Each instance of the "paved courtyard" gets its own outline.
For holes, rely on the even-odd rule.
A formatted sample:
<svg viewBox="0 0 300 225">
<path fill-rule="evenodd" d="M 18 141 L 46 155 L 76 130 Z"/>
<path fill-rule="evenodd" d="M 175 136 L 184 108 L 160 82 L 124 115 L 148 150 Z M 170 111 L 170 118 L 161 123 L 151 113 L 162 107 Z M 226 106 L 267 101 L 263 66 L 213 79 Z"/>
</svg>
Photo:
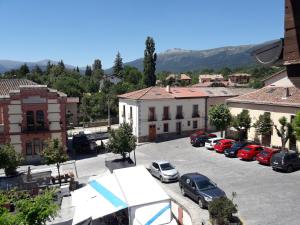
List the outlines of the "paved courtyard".
<svg viewBox="0 0 300 225">
<path fill-rule="evenodd" d="M 300 183 L 300 171 L 294 172 L 290 174 L 277 172 L 273 171 L 270 167 L 259 165 L 256 161 L 250 162 L 227 158 L 222 154 L 202 148 L 195 148 L 190 145 L 188 137 L 179 139 L 160 143 L 150 143 L 139 146 L 137 150 L 137 163 L 148 166 L 152 160 L 159 159 L 163 159 L 171 161 L 179 171 L 182 174 L 190 172 L 199 172 L 209 177 L 221 187 L 227 194 L 230 198 L 232 192 L 236 192 L 237 196 L 235 202 L 238 206 L 239 212 L 242 219 L 247 225 L 300 225 L 300 191 L 299 187 Z M 177 182 L 170 184 L 164 184 L 165 188 L 170 189 L 180 195 L 180 191 Z M 197 204 L 191 201 L 191 204 Z"/>
</svg>

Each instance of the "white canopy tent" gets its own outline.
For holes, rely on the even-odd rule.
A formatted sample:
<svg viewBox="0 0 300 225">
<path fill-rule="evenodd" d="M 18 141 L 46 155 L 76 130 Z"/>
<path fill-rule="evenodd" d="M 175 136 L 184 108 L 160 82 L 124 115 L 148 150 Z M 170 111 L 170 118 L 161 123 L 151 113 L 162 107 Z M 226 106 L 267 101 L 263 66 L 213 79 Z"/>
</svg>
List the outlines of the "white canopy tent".
<svg viewBox="0 0 300 225">
<path fill-rule="evenodd" d="M 128 208 L 129 225 L 136 225 L 141 224 L 146 225 L 175 224 L 172 222 L 170 198 L 157 183 L 149 173 L 144 166 L 136 166 L 138 167 L 133 167 L 115 170 L 112 174 L 109 174 L 92 178 L 87 186 L 72 192 L 72 203 L 75 207 L 75 211 L 73 221 L 73 225 L 75 225 L 89 219 L 94 220 L 113 213 L 123 209 Z"/>
</svg>

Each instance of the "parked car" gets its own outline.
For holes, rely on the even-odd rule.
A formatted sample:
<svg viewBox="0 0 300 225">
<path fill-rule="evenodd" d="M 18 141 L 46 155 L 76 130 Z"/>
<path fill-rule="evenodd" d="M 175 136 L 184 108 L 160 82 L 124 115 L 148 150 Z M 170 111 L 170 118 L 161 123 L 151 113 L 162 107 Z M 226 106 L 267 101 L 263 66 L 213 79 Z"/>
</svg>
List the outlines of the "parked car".
<svg viewBox="0 0 300 225">
<path fill-rule="evenodd" d="M 260 164 L 269 165 L 270 165 L 270 161 L 272 156 L 280 151 L 279 149 L 266 148 L 265 147 L 263 151 L 261 151 L 258 155 L 257 153 L 256 159 Z"/>
<path fill-rule="evenodd" d="M 271 165 L 274 171 L 275 170 L 282 170 L 287 172 L 291 172 L 295 170 L 300 168 L 300 157 L 296 152 L 292 151 L 281 151 L 281 152 L 274 154 L 271 158 Z"/>
<path fill-rule="evenodd" d="M 264 150 L 264 148 L 260 145 L 248 145 L 244 147 L 238 151 L 237 157 L 244 160 L 256 160 L 256 155 L 260 153 L 260 152 Z"/>
<path fill-rule="evenodd" d="M 234 140 L 228 139 L 223 139 L 219 141 L 214 145 L 214 147 L 215 151 L 221 153 L 222 153 L 227 149 L 231 148 L 232 146 L 235 142 Z"/>
<path fill-rule="evenodd" d="M 179 173 L 176 168 L 167 161 L 153 161 L 150 167 L 150 173 L 155 177 L 159 178 L 161 182 L 168 182 L 177 181 L 179 178 Z"/>
<path fill-rule="evenodd" d="M 224 151 L 224 155 L 227 157 L 236 157 L 238 153 L 239 150 L 248 145 L 255 144 L 256 144 L 255 142 L 251 141 L 239 141 L 241 142 L 236 142 L 230 147 L 232 148 L 227 149 Z"/>
<path fill-rule="evenodd" d="M 208 149 L 214 149 L 215 144 L 219 141 L 224 139 L 222 138 L 218 137 L 216 138 L 212 138 L 208 139 L 205 143 L 205 147 Z"/>
<path fill-rule="evenodd" d="M 205 145 L 205 143 L 209 138 L 208 136 L 204 135 L 200 136 L 199 136 L 191 140 L 191 142 L 192 146 L 196 147 L 200 147 Z"/>
<path fill-rule="evenodd" d="M 224 191 L 217 187 L 218 186 L 207 177 L 199 173 L 189 173 L 181 176 L 179 180 L 179 185 L 181 192 L 183 196 L 188 196 L 199 204 L 200 208 L 207 208 L 210 202 L 215 199 L 226 195 Z"/>
<path fill-rule="evenodd" d="M 191 135 L 190 136 L 190 140 L 192 143 L 192 140 L 198 137 L 202 136 L 206 136 L 210 138 L 215 138 L 218 136 L 216 135 L 211 133 L 207 133 L 203 131 L 199 130 L 201 131 L 198 131 L 194 133 Z"/>
</svg>

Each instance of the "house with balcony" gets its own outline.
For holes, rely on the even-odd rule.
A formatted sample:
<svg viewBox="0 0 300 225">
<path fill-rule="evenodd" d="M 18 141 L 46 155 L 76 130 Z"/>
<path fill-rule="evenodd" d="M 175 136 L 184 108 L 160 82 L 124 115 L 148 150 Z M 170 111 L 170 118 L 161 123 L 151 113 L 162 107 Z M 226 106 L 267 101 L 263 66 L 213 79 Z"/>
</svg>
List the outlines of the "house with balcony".
<svg viewBox="0 0 300 225">
<path fill-rule="evenodd" d="M 161 138 L 169 138 L 179 136 L 185 136 L 193 132 L 193 131 L 202 129 L 205 130 L 207 125 L 207 95 L 198 88 L 192 88 L 172 87 L 167 86 L 166 88 L 156 87 L 151 87 L 144 89 L 124 94 L 119 96 L 119 123 L 127 122 L 132 124 L 133 134 L 137 137 L 139 142 L 148 141 L 154 141 Z"/>
<path fill-rule="evenodd" d="M 29 80 L 23 79 L 0 79 L 0 145 L 7 144 L 13 145 L 16 151 L 22 154 L 27 162 L 35 162 L 40 161 L 40 153 L 45 146 L 46 141 L 49 139 L 58 138 L 65 147 L 66 145 L 66 113 L 67 95 L 54 89 L 49 88 L 45 85 L 39 85 Z"/>
</svg>

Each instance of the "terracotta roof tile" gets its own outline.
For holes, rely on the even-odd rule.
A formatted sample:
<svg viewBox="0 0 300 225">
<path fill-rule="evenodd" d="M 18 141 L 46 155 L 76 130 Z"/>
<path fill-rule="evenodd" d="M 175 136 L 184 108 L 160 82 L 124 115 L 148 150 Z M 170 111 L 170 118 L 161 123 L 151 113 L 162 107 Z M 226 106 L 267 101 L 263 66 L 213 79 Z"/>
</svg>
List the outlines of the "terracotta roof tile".
<svg viewBox="0 0 300 225">
<path fill-rule="evenodd" d="M 228 99 L 227 102 L 237 102 L 246 103 L 261 104 L 274 105 L 287 106 L 300 107 L 300 90 L 294 87 L 276 87 L 268 86 L 250 93 L 246 94 L 236 97 Z M 287 95 L 286 97 L 287 89 L 289 94 L 288 97 Z"/>
<path fill-rule="evenodd" d="M 0 79 L 0 95 L 8 95 L 10 91 L 16 90 L 15 91 L 20 89 L 20 86 L 34 85 L 38 85 L 38 84 L 32 81 L 25 79 Z"/>
<path fill-rule="evenodd" d="M 189 98 L 195 98 L 206 97 L 207 95 L 202 91 L 198 88 L 192 88 L 172 87 L 170 88 L 170 92 L 167 92 L 166 88 L 156 87 L 150 87 L 148 88 L 139 90 L 121 95 L 117 96 L 120 98 L 130 99 L 139 100 L 139 99 L 144 100 L 166 99 L 170 99 Z"/>
</svg>

